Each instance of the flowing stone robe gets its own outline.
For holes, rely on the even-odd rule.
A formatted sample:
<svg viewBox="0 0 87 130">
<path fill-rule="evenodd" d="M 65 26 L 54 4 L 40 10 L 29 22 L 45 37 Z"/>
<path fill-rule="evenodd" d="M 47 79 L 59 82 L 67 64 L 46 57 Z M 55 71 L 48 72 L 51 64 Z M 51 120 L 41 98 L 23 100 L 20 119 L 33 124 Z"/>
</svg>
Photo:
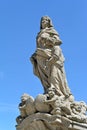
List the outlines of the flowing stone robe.
<svg viewBox="0 0 87 130">
<path fill-rule="evenodd" d="M 57 95 L 62 96 L 60 95 L 68 96 L 70 95 L 70 91 L 68 86 L 67 83 L 64 70 L 64 65 L 63 67 L 64 61 L 64 57 L 62 53 L 62 51 L 59 45 L 61 44 L 61 41 L 58 34 L 54 29 L 55 28 L 51 27 L 49 28 L 41 29 L 41 30 L 38 34 L 37 38 L 36 39 L 37 43 L 37 47 L 36 52 L 32 55 L 31 60 L 34 66 L 34 74 L 39 77 L 40 81 L 41 79 L 42 84 L 44 87 L 45 93 L 47 92 L 49 88 L 55 89 L 57 94 Z"/>
</svg>

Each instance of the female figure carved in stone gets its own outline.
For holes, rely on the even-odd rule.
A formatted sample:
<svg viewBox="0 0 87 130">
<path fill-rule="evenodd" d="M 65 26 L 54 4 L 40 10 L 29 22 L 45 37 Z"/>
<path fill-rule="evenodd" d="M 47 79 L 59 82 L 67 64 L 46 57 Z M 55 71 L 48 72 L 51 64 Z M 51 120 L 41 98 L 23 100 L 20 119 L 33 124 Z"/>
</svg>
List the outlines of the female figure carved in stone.
<svg viewBox="0 0 87 130">
<path fill-rule="evenodd" d="M 34 66 L 34 72 L 36 76 L 38 76 L 41 81 L 44 88 L 45 94 L 50 89 L 48 88 L 54 89 L 56 90 L 56 94 L 59 96 L 61 96 L 63 95 L 67 97 L 71 94 L 69 88 L 67 84 L 66 78 L 64 70 L 64 57 L 62 53 L 62 51 L 60 47 L 61 43 L 62 43 L 60 39 L 58 34 L 53 27 L 51 19 L 47 16 L 45 16 L 41 18 L 40 32 L 38 34 L 36 40 L 37 43 L 37 47 L 36 52 L 32 55 L 31 60 Z"/>
</svg>

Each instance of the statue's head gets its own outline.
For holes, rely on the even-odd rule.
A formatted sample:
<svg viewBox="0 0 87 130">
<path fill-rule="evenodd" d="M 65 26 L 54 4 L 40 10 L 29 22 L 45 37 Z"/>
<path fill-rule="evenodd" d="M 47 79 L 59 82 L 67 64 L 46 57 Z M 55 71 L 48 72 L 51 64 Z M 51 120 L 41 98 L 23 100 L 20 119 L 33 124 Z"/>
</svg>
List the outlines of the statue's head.
<svg viewBox="0 0 87 130">
<path fill-rule="evenodd" d="M 48 88 L 48 94 L 51 99 L 55 94 L 55 92 L 53 88 Z"/>
<path fill-rule="evenodd" d="M 46 27 L 51 28 L 49 27 L 53 27 L 52 22 L 50 18 L 51 17 L 45 16 L 44 15 L 41 19 L 40 25 L 40 29 L 45 29 Z"/>
<path fill-rule="evenodd" d="M 29 97 L 29 95 L 25 93 L 21 96 L 21 101 L 24 102 L 26 102 Z"/>
<path fill-rule="evenodd" d="M 82 108 L 86 108 L 87 111 L 87 105 L 83 100 L 82 102 L 81 100 L 80 105 Z"/>
</svg>

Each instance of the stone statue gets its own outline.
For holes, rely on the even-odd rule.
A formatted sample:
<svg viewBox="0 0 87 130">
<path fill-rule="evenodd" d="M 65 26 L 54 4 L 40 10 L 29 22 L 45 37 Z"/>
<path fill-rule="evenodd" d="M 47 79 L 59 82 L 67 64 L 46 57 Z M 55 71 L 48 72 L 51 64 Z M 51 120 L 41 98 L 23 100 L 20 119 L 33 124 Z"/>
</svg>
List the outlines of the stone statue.
<svg viewBox="0 0 87 130">
<path fill-rule="evenodd" d="M 62 96 L 58 97 L 58 94 L 57 96 L 53 90 L 49 90 L 48 93 L 48 99 L 44 101 L 46 104 L 51 104 L 49 105 L 53 108 L 52 109 L 50 113 L 53 115 L 61 115 L 61 107 L 63 103 L 64 99 L 64 97 Z"/>
<path fill-rule="evenodd" d="M 87 116 L 86 115 L 87 107 L 86 103 L 82 101 L 83 102 L 75 102 L 71 103 L 70 108 L 71 106 L 71 115 L 67 115 L 67 116 L 69 119 L 83 123 L 87 123 Z"/>
<path fill-rule="evenodd" d="M 34 104 L 34 98 L 30 96 L 29 95 L 24 93 L 21 97 L 21 103 L 19 105 L 20 114 L 16 119 L 17 123 L 19 124 L 28 116 L 36 112 L 36 110 Z"/>
<path fill-rule="evenodd" d="M 37 44 L 37 48 L 35 53 L 32 55 L 31 60 L 33 64 L 34 68 L 34 74 L 40 78 L 38 79 L 40 79 L 45 91 L 47 94 L 48 88 L 56 89 L 56 94 L 59 96 L 63 96 L 70 97 L 68 96 L 72 94 L 71 93 L 67 83 L 64 68 L 64 57 L 61 50 L 60 46 L 62 42 L 59 37 L 59 35 L 55 30 L 52 24 L 52 23 L 51 19 L 47 16 L 45 16 L 41 18 L 40 32 L 38 34 L 36 40 Z"/>
<path fill-rule="evenodd" d="M 16 126 L 16 130 L 87 130 L 87 104 L 84 102 L 79 102 L 74 100 L 74 96 L 72 95 L 67 83 L 67 81 L 64 68 L 64 60 L 65 60 L 61 49 L 60 46 L 62 42 L 59 37 L 59 35 L 54 28 L 51 19 L 47 16 L 45 16 L 41 18 L 40 27 L 40 31 L 37 36 L 36 39 L 36 43 L 37 45 L 35 53 L 31 56 L 31 61 L 33 65 L 34 74 L 39 78 L 42 84 L 44 89 L 44 93 L 42 94 L 37 95 L 35 99 L 31 96 L 27 94 L 26 93 L 21 96 L 21 103 L 19 104 L 19 108 L 20 114 L 16 119 L 17 124 Z"/>
</svg>

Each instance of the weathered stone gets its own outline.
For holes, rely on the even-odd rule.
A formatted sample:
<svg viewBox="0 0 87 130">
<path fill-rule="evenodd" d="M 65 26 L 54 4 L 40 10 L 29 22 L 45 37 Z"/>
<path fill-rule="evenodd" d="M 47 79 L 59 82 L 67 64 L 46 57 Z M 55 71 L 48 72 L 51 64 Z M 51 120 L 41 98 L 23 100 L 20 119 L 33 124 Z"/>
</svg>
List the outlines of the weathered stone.
<svg viewBox="0 0 87 130">
<path fill-rule="evenodd" d="M 83 102 L 78 102 L 74 100 L 74 97 L 71 92 L 68 86 L 64 68 L 64 62 L 65 60 L 61 49 L 60 46 L 62 42 L 59 37 L 59 35 L 54 28 L 51 19 L 47 16 L 45 16 L 41 18 L 40 32 L 38 34 L 36 38 L 37 46 L 35 53 L 31 56 L 31 61 L 33 65 L 34 73 L 40 80 L 43 86 L 44 90 L 44 94 L 39 94 L 35 99 L 27 94 L 22 95 L 21 99 L 21 103 L 19 105 L 20 114 L 16 119 L 17 123 L 16 128 L 16 130 L 87 130 L 87 114 L 86 116 L 87 107 L 86 103 L 82 101 Z"/>
<path fill-rule="evenodd" d="M 62 42 L 61 41 L 59 37 L 59 35 L 53 27 L 51 19 L 48 17 L 46 16 L 41 18 L 41 29 L 37 36 L 36 40 L 37 42 L 37 47 L 35 53 L 31 56 L 31 60 L 33 64 L 34 70 L 34 74 L 39 77 L 44 88 L 44 93 L 48 93 L 47 92 L 49 88 L 55 89 L 57 95 L 61 96 L 63 95 L 67 97 L 70 95 L 71 95 L 71 93 L 67 83 L 64 68 L 64 60 L 65 60 L 61 49 L 60 46 Z"/>
<path fill-rule="evenodd" d="M 24 119 L 22 123 L 20 125 L 16 126 L 17 130 L 87 130 L 87 124 L 79 123 L 70 121 L 70 120 L 62 116 L 62 117 L 60 116 L 52 115 L 44 113 L 37 113 L 32 115 L 31 115 Z"/>
<path fill-rule="evenodd" d="M 50 108 L 49 104 L 46 104 L 45 101 L 47 98 L 47 96 L 42 94 L 40 94 L 36 97 L 35 102 L 35 107 L 37 111 L 42 112 L 50 112 L 51 108 Z"/>
</svg>

